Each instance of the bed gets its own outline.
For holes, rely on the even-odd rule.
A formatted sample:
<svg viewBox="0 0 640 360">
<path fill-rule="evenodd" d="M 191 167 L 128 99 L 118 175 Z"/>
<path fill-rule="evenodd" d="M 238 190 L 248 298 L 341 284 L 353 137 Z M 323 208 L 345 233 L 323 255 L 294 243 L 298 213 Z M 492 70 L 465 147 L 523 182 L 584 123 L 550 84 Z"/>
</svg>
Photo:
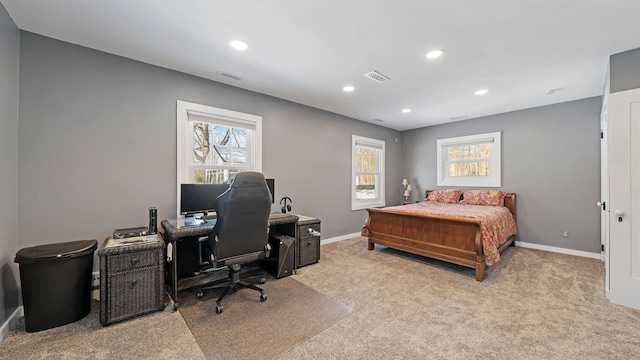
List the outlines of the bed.
<svg viewBox="0 0 640 360">
<path fill-rule="evenodd" d="M 474 190 L 466 191 L 447 189 L 432 193 L 447 193 L 450 201 L 440 202 L 430 200 L 430 191 L 426 192 L 427 198 L 420 203 L 382 208 L 367 208 L 369 216 L 362 229 L 362 235 L 368 237 L 368 249 L 373 250 L 375 244 L 464 266 L 474 268 L 477 282 L 483 281 L 486 266 L 492 265 L 500 259 L 500 253 L 510 245 L 514 245 L 516 232 L 515 215 L 515 193 L 505 193 L 495 190 Z M 478 204 L 476 193 L 486 194 L 491 191 L 493 195 L 500 194 L 500 198 L 489 206 Z M 497 219 L 498 225 L 491 222 Z M 496 228 L 503 228 L 496 232 Z"/>
</svg>

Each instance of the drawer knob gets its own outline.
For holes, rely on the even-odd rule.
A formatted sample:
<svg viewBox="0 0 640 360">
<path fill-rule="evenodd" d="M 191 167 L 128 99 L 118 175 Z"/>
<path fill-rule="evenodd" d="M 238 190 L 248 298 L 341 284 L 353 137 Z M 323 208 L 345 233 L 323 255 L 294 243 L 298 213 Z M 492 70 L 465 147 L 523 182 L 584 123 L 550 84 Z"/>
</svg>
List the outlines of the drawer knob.
<svg viewBox="0 0 640 360">
<path fill-rule="evenodd" d="M 130 282 L 129 287 L 131 290 L 132 288 L 133 290 L 134 286 L 135 288 L 138 282 L 137 280 L 134 280 Z"/>
<path fill-rule="evenodd" d="M 131 260 L 131 264 L 134 265 L 138 263 L 139 261 L 139 259 L 137 258 L 132 258 Z"/>
</svg>

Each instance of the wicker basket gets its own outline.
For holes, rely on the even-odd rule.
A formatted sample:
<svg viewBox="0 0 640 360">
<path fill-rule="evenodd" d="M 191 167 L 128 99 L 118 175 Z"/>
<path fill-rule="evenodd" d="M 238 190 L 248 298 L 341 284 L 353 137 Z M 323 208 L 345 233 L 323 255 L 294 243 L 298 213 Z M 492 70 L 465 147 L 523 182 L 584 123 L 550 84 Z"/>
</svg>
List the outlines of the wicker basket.
<svg viewBox="0 0 640 360">
<path fill-rule="evenodd" d="M 107 325 L 147 313 L 164 309 L 165 304 L 164 267 L 164 244 L 160 236 L 152 235 L 146 237 L 118 239 L 107 238 L 98 253 L 100 260 L 100 321 L 102 325 Z"/>
</svg>

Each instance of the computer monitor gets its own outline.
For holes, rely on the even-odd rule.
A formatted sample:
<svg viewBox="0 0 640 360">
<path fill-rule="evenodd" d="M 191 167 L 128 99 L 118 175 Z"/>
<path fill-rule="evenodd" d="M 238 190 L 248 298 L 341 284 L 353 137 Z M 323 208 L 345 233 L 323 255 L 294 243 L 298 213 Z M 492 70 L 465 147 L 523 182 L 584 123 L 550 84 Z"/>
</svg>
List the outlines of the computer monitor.
<svg viewBox="0 0 640 360">
<path fill-rule="evenodd" d="M 229 188 L 229 184 L 181 184 L 181 197 L 180 214 L 186 217 L 191 217 L 197 214 L 202 214 L 206 216 L 209 212 L 215 211 L 215 199 Z"/>
<path fill-rule="evenodd" d="M 266 178 L 268 179 L 265 179 L 271 195 L 272 200 L 272 204 L 275 203 L 275 183 L 275 179 L 271 178 Z"/>
</svg>

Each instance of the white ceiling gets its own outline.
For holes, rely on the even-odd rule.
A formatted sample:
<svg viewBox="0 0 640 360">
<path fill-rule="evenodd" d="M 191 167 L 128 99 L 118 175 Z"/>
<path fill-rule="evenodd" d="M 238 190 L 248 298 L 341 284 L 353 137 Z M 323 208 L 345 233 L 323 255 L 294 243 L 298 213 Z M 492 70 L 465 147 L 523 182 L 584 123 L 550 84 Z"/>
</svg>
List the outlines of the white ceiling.
<svg viewBox="0 0 640 360">
<path fill-rule="evenodd" d="M 609 55 L 640 47 L 640 0 L 380 0 L 134 0 L 0 0 L 20 29 L 318 108 L 398 130 L 404 130 L 448 122 L 457 117 L 472 118 L 594 96 L 602 94 Z M 245 40 L 251 45 L 247 51 L 239 52 L 230 48 L 227 41 L 237 38 Z M 392 79 L 379 84 L 362 75 L 374 69 Z M 446 55 L 434 61 L 424 58 L 428 50 L 446 48 Z M 219 71 L 243 78 L 239 81 L 220 76 Z M 473 95 L 479 88 L 487 88 L 490 92 L 483 96 Z M 355 92 L 343 93 L 342 87 L 353 84 Z M 549 96 L 544 93 L 557 87 L 562 89 Z M 407 114 L 400 112 L 404 108 L 413 109 Z"/>
</svg>

